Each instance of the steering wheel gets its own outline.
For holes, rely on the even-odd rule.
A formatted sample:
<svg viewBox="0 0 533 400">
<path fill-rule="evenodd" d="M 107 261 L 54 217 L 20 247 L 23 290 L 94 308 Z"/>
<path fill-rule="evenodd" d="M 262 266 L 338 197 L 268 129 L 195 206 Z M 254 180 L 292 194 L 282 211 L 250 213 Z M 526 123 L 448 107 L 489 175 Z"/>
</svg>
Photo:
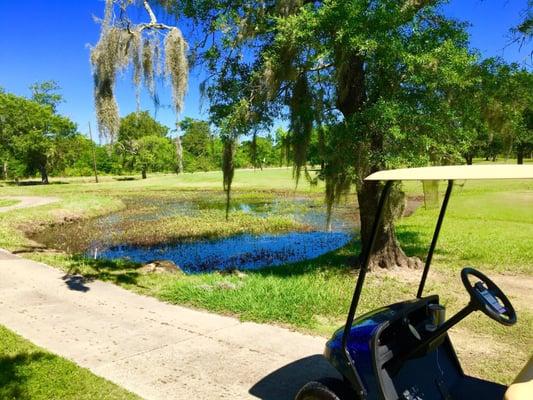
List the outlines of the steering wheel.
<svg viewBox="0 0 533 400">
<path fill-rule="evenodd" d="M 471 302 L 476 308 L 484 313 L 489 317 L 502 324 L 509 326 L 514 325 L 517 321 L 516 313 L 510 301 L 498 286 L 486 276 L 480 272 L 472 268 L 467 267 L 462 269 L 461 274 L 461 278 L 464 285 L 471 298 Z M 468 276 L 473 276 L 481 280 L 472 285 Z"/>
</svg>

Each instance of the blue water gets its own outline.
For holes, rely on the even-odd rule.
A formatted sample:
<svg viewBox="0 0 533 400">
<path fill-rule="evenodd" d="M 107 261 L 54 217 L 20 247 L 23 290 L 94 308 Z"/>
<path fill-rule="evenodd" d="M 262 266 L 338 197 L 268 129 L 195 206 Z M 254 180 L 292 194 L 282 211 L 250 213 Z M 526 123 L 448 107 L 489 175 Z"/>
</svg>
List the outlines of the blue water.
<svg viewBox="0 0 533 400">
<path fill-rule="evenodd" d="M 270 266 L 276 266 L 315 258 L 326 253 L 344 246 L 351 240 L 352 236 L 344 232 L 296 232 L 276 235 L 269 234 L 261 235 L 242 235 L 216 240 L 204 240 L 171 244 L 163 244 L 147 247 L 124 245 L 109 248 L 99 253 L 99 257 L 109 259 L 128 259 L 135 262 L 144 263 L 159 259 L 171 260 L 185 272 L 193 273 L 232 269 L 247 270 L 258 269 Z"/>
</svg>

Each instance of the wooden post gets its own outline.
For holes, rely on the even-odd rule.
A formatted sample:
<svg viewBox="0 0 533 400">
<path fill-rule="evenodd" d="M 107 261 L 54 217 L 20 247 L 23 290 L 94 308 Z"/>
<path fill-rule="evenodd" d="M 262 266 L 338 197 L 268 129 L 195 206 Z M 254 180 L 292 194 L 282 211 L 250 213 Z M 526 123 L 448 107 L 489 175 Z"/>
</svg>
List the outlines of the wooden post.
<svg viewBox="0 0 533 400">
<path fill-rule="evenodd" d="M 95 183 L 97 183 L 99 182 L 98 178 L 96 162 L 95 146 L 96 144 L 93 140 L 91 126 L 90 122 L 88 122 L 89 132 L 90 139 L 92 143 L 92 147 L 93 165 L 95 179 Z"/>
</svg>

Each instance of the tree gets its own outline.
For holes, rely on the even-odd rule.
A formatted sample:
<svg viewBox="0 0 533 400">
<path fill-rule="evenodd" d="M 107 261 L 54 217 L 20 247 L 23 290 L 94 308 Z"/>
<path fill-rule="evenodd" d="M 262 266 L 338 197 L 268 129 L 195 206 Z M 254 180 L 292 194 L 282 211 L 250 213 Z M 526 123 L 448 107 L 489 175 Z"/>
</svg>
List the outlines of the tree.
<svg viewBox="0 0 533 400">
<path fill-rule="evenodd" d="M 218 162 L 218 158 L 215 154 L 215 141 L 208 122 L 187 117 L 178 124 L 183 134 L 181 138 L 181 143 L 183 147 L 185 165 L 185 169 L 189 172 L 199 171 L 197 170 L 206 171 L 216 169 L 220 167 L 220 163 Z"/>
<path fill-rule="evenodd" d="M 12 155 L 24 165 L 24 172 L 27 176 L 39 171 L 43 183 L 48 184 L 48 170 L 51 160 L 56 157 L 59 149 L 58 142 L 75 134 L 77 126 L 67 118 L 54 113 L 52 107 L 43 105 L 31 100 L 11 94 L 0 93 L 0 139 L 3 148 L 7 149 Z"/>
<path fill-rule="evenodd" d="M 519 24 L 511 29 L 512 36 L 512 41 L 519 43 L 520 46 L 523 46 L 529 42 L 533 37 L 533 0 L 528 0 L 526 9 L 521 13 L 521 20 Z M 533 51 L 531 51 L 530 55 L 533 55 Z"/>
<path fill-rule="evenodd" d="M 482 63 L 483 71 L 483 104 L 482 115 L 490 135 L 489 148 L 492 152 L 504 150 L 508 155 L 514 150 L 517 156 L 517 162 L 522 163 L 524 151 L 533 143 L 533 136 L 531 128 L 528 124 L 528 115 L 533 107 L 533 74 L 525 69 L 521 68 L 516 64 L 507 64 L 502 59 L 492 58 L 486 60 Z M 494 157 L 497 154 L 490 154 Z M 495 144 L 500 145 L 495 148 Z"/>
<path fill-rule="evenodd" d="M 258 136 L 253 137 L 252 140 L 243 141 L 240 147 L 244 153 L 246 158 L 246 167 L 250 167 L 263 169 L 264 166 L 273 165 L 277 164 L 279 157 L 275 152 L 273 144 L 273 138 L 268 134 L 266 137 Z"/>
<path fill-rule="evenodd" d="M 461 25 L 440 14 L 436 7 L 441 1 L 421 0 L 386 0 L 378 2 L 365 0 L 295 1 L 252 2 L 247 0 L 227 2 L 197 1 L 160 1 L 161 5 L 175 15 L 189 17 L 205 35 L 197 55 L 211 71 L 206 86 L 212 106 L 222 103 L 225 116 L 238 123 L 228 125 L 249 135 L 253 126 L 276 115 L 287 115 L 290 122 L 291 147 L 296 179 L 305 171 L 313 130 L 321 134 L 322 166 L 319 176 L 326 181 L 326 199 L 329 207 L 355 182 L 360 212 L 362 248 L 368 249 L 371 228 L 382 186 L 375 182 L 366 182 L 362 179 L 375 170 L 402 165 L 418 165 L 434 161 L 449 162 L 459 155 L 460 141 L 453 130 L 454 109 L 447 96 L 457 87 L 470 85 L 463 74 L 475 59 L 467 50 L 467 36 Z M 401 195 L 397 190 L 380 230 L 370 266 L 414 265 L 417 261 L 407 258 L 398 244 L 394 231 L 394 218 L 401 209 Z M 240 90 L 234 97 L 221 80 L 228 77 L 239 83 Z M 237 134 L 235 129 L 229 129 L 225 154 L 232 156 L 231 148 Z M 223 164 L 228 167 L 227 182 L 231 182 L 233 163 L 229 161 Z M 230 100 L 220 101 L 223 94 Z"/>
<path fill-rule="evenodd" d="M 290 155 L 290 146 L 289 137 L 290 139 L 289 132 L 280 127 L 275 130 L 275 146 L 279 153 L 279 165 L 280 167 L 284 165 L 289 165 Z"/>
<path fill-rule="evenodd" d="M 175 163 L 174 154 L 174 147 L 171 140 L 166 137 L 152 135 L 140 137 L 137 142 L 137 151 L 136 164 L 141 170 L 142 178 L 146 179 L 147 175 L 147 171 L 164 171 L 169 169 Z"/>
<path fill-rule="evenodd" d="M 61 89 L 57 82 L 52 80 L 48 80 L 50 81 L 37 82 L 29 86 L 32 93 L 32 100 L 42 105 L 46 105 L 52 108 L 54 114 L 57 110 L 57 105 L 63 102 L 64 100 L 62 95 L 58 93 Z"/>
<path fill-rule="evenodd" d="M 140 111 L 131 113 L 121 119 L 120 125 L 117 138 L 118 142 L 127 142 L 139 139 L 142 137 L 151 135 L 163 137 L 168 136 L 169 128 L 161 124 L 152 117 L 151 116 L 148 111 Z"/>
<path fill-rule="evenodd" d="M 146 110 L 141 112 L 133 112 L 122 118 L 118 132 L 116 147 L 118 151 L 122 156 L 122 167 L 131 170 L 136 169 L 140 169 L 143 179 L 146 178 L 147 171 L 161 165 L 157 152 L 162 150 L 166 150 L 160 155 L 168 160 L 168 150 L 171 149 L 171 154 L 175 153 L 171 141 L 167 137 L 169 129 L 152 118 Z"/>
</svg>

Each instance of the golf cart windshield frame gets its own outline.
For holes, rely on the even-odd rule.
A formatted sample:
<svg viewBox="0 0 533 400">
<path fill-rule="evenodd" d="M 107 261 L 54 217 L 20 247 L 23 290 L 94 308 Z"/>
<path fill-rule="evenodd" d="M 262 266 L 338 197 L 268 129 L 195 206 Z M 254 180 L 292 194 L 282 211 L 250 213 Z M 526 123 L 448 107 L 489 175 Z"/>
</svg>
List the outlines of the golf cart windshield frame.
<svg viewBox="0 0 533 400">
<path fill-rule="evenodd" d="M 361 294 L 372 252 L 376 242 L 378 229 L 382 222 L 384 212 L 394 180 L 387 180 L 381 193 L 376 214 L 372 228 L 370 242 L 362 255 L 360 270 L 349 311 L 343 334 L 342 341 L 343 352 L 353 374 L 355 388 L 362 399 L 366 399 L 367 393 L 353 360 L 348 350 L 348 339 L 355 316 L 356 311 Z M 428 253 L 416 297 L 421 298 L 435 249 L 442 224 L 446 211 L 453 187 L 454 180 L 448 180 L 448 184 Z"/>
</svg>

